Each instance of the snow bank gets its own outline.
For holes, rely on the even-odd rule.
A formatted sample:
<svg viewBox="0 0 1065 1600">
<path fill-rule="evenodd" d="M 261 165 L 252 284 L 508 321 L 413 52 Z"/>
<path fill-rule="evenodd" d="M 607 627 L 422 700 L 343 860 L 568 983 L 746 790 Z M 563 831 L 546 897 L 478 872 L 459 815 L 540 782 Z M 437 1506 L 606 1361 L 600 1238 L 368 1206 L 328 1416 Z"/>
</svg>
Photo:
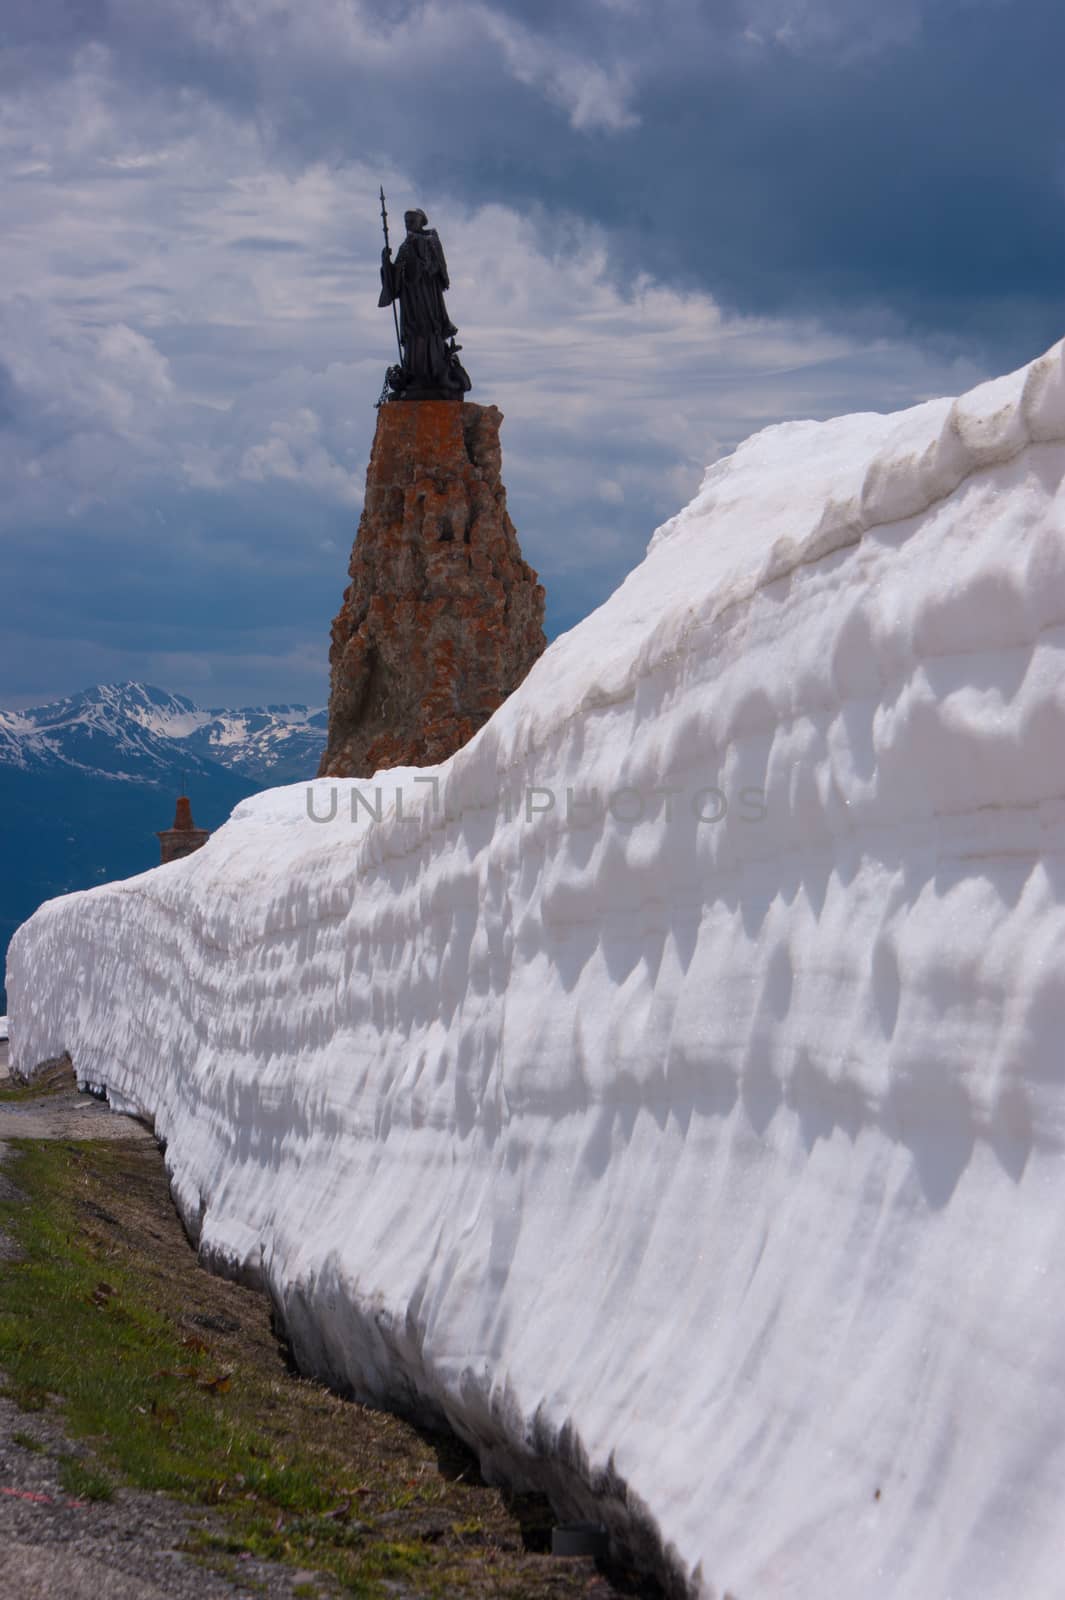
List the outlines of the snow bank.
<svg viewBox="0 0 1065 1600">
<path fill-rule="evenodd" d="M 180 1202 L 211 1262 L 266 1281 L 308 1366 L 373 1398 L 438 1407 L 495 1468 L 544 1484 L 574 1513 L 598 1492 L 612 1525 L 653 1533 L 679 1581 L 701 1596 L 1040 1597 L 1058 1593 L 1065 1551 L 1060 1495 L 1065 1469 L 1065 1225 L 1060 1182 L 1065 1113 L 1065 363 L 1061 344 L 1028 368 L 950 403 L 768 429 L 711 469 L 695 502 L 656 534 L 646 559 L 605 606 L 554 646 L 471 745 L 434 773 L 391 772 L 374 784 L 332 784 L 294 788 L 253 797 L 198 855 L 132 880 L 49 903 L 14 938 L 8 978 L 17 1066 L 70 1049 L 79 1075 L 156 1120 Z"/>
</svg>

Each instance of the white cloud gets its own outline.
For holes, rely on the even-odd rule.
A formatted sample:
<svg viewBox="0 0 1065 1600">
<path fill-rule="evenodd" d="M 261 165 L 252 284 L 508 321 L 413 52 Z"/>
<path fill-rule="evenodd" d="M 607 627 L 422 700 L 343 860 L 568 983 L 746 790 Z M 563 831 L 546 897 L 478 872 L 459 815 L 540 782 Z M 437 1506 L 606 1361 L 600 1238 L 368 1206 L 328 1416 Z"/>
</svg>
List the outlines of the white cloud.
<svg viewBox="0 0 1065 1600">
<path fill-rule="evenodd" d="M 744 0 L 743 13 L 747 20 L 741 36 L 749 43 L 760 46 L 770 41 L 798 55 L 820 55 L 844 61 L 855 61 L 901 45 L 909 44 L 921 36 L 922 10 L 919 0 L 893 0 L 893 4 L 871 8 L 854 6 L 854 0 Z"/>
<path fill-rule="evenodd" d="M 641 555 L 654 526 L 692 495 L 706 463 L 767 421 L 911 400 L 915 393 L 963 388 L 978 373 L 940 365 L 900 341 L 859 342 L 810 322 L 725 317 L 707 294 L 682 294 L 644 278 L 625 295 L 611 279 L 605 236 L 576 218 L 565 221 L 565 245 L 554 251 L 531 221 L 500 205 L 471 212 L 416 192 L 403 172 L 374 172 L 354 163 L 281 168 L 254 126 L 200 99 L 138 90 L 132 101 L 99 48 L 82 55 L 73 78 L 9 93 L 0 116 L 4 229 L 0 239 L 0 355 L 10 370 L 12 422 L 0 431 L 0 466 L 8 486 L 0 533 L 73 521 L 80 540 L 98 509 L 145 508 L 137 528 L 160 517 L 164 548 L 177 536 L 222 589 L 231 573 L 235 608 L 244 576 L 264 570 L 263 529 L 242 509 L 255 491 L 290 495 L 294 522 L 288 542 L 335 575 L 336 601 L 345 583 L 346 550 L 332 551 L 338 507 L 354 531 L 384 369 L 393 358 L 391 315 L 378 310 L 378 179 L 383 176 L 394 216 L 416 195 L 440 227 L 452 271 L 451 307 L 478 399 L 506 412 L 504 472 L 523 547 L 546 581 L 553 604 L 570 617 L 603 596 Z M 219 624 L 219 669 L 235 676 L 255 656 L 265 675 L 263 697 L 287 698 L 283 671 L 324 671 L 330 610 L 323 611 L 317 636 L 297 642 L 286 657 L 248 648 L 238 670 L 224 622 Z M 623 125 L 628 87 L 606 74 L 606 99 L 581 101 L 561 51 L 512 62 L 548 93 L 567 94 L 569 115 Z M 319 11 L 335 34 L 359 16 L 340 6 Z M 217 509 L 189 522 L 183 497 L 194 491 Z M 122 517 L 107 515 L 109 536 L 121 537 Z M 432 4 L 421 13 L 431 34 L 438 20 Z"/>
<path fill-rule="evenodd" d="M 620 63 L 605 67 L 588 59 L 587 53 L 565 48 L 552 38 L 532 32 L 509 17 L 485 7 L 480 13 L 485 32 L 498 43 L 509 71 L 519 83 L 541 90 L 547 98 L 565 111 L 573 128 L 584 133 L 599 130 L 615 133 L 638 126 L 640 118 L 632 109 L 633 80 L 630 69 Z"/>
<path fill-rule="evenodd" d="M 321 422 L 315 412 L 305 406 L 299 408 L 286 419 L 274 421 L 269 425 L 269 437 L 245 449 L 240 459 L 238 470 L 240 478 L 262 482 L 278 477 L 358 506 L 361 502 L 361 493 L 353 475 L 336 462 L 321 441 Z"/>
</svg>

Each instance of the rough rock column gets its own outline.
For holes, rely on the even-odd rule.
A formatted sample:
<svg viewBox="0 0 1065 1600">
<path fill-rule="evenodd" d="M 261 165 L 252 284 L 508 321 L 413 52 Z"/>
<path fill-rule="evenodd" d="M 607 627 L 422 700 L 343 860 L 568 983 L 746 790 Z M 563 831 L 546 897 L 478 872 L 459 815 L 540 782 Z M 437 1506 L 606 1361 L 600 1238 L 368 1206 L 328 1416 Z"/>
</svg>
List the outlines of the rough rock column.
<svg viewBox="0 0 1065 1600">
<path fill-rule="evenodd" d="M 367 477 L 366 495 L 349 568 L 351 579 L 332 629 L 328 742 L 319 771 L 321 776 L 367 776 L 384 767 L 437 764 L 465 744 L 524 677 L 544 648 L 544 589 L 522 556 L 501 481 L 500 410 L 456 401 L 398 401 L 381 405 Z"/>
</svg>

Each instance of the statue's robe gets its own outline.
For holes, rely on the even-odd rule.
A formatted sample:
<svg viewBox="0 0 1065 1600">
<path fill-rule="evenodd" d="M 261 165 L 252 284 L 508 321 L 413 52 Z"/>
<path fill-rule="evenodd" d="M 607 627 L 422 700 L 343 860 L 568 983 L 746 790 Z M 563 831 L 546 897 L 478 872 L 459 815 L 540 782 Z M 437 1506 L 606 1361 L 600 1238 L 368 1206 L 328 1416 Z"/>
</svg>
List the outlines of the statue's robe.
<svg viewBox="0 0 1065 1600">
<path fill-rule="evenodd" d="M 444 253 L 436 231 L 426 228 L 414 233 L 408 233 L 393 262 L 382 262 L 382 288 L 378 305 L 384 307 L 398 300 L 400 308 L 400 336 L 403 352 L 403 368 L 410 384 L 420 387 L 449 388 L 449 360 L 448 342 L 457 332 L 447 313 L 443 292 L 450 286 Z"/>
</svg>

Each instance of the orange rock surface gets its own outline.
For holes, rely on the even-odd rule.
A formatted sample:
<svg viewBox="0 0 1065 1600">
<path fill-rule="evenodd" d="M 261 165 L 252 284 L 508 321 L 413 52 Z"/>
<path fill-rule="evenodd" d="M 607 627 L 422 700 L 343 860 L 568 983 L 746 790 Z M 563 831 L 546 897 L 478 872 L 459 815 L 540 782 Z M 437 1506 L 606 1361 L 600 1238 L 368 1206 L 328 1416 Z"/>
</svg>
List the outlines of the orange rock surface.
<svg viewBox="0 0 1065 1600">
<path fill-rule="evenodd" d="M 349 569 L 351 579 L 332 629 L 328 744 L 320 768 L 320 776 L 368 776 L 385 767 L 436 764 L 464 745 L 523 678 L 544 648 L 544 589 L 521 553 L 501 482 L 500 410 L 456 401 L 394 401 L 381 406 L 367 477 L 366 495 Z"/>
</svg>

